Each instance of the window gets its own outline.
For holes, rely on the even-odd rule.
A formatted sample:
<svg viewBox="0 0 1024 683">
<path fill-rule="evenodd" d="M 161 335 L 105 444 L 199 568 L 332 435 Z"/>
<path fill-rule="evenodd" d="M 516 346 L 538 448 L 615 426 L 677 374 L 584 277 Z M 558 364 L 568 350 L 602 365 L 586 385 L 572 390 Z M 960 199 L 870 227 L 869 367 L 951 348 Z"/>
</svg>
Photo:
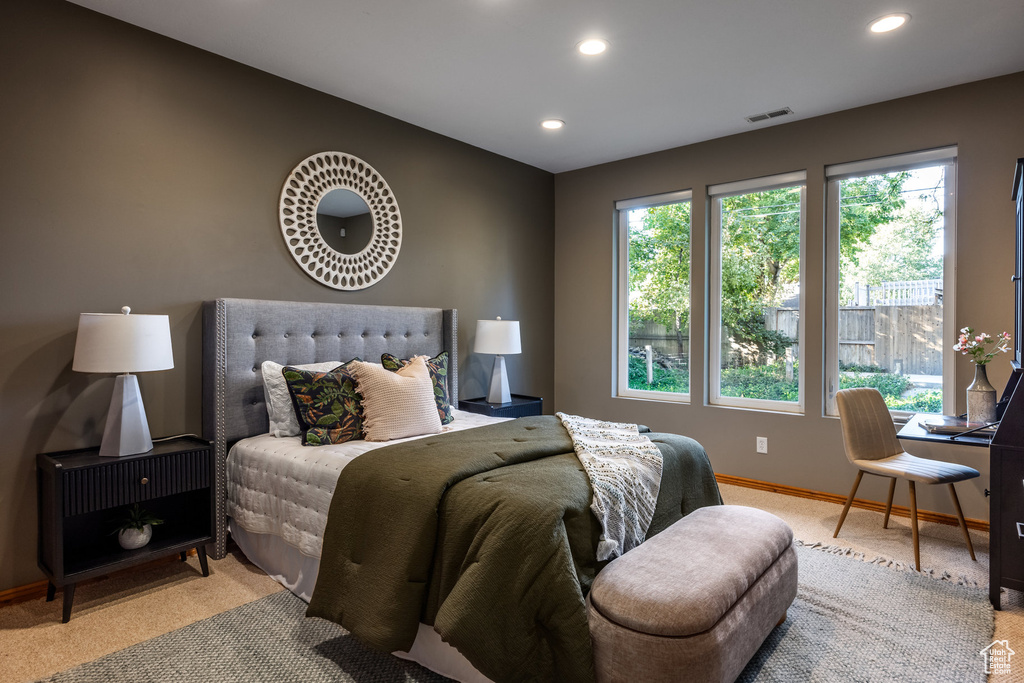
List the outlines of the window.
<svg viewBox="0 0 1024 683">
<path fill-rule="evenodd" d="M 803 376 L 800 343 L 803 322 L 801 288 L 804 244 L 803 235 L 806 175 L 804 171 L 713 186 L 708 189 L 711 201 L 710 284 L 709 403 L 719 405 L 797 412 L 803 411 Z"/>
<path fill-rule="evenodd" d="M 879 389 L 896 417 L 917 412 L 952 413 L 952 365 L 955 355 L 949 350 L 955 338 L 952 309 L 954 255 L 956 147 L 952 147 L 827 167 L 826 360 L 826 414 L 836 415 L 835 391 L 851 386 L 873 386 Z"/>
<path fill-rule="evenodd" d="M 683 191 L 674 193 L 617 202 L 618 238 L 616 396 L 679 401 L 688 401 L 690 380 L 689 373 L 691 192 Z"/>
</svg>

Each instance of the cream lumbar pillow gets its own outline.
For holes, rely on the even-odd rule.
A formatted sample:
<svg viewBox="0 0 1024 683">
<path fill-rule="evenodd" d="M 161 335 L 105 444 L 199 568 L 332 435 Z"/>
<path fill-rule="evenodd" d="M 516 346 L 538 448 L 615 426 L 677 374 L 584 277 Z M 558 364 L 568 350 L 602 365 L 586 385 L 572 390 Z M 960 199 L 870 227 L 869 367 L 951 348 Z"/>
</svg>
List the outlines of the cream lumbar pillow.
<svg viewBox="0 0 1024 683">
<path fill-rule="evenodd" d="M 269 421 L 269 432 L 276 437 L 296 436 L 302 433 L 293 405 L 287 382 L 283 375 L 283 365 L 270 360 L 262 362 L 261 367 L 265 398 Z M 332 371 L 342 364 L 339 360 L 319 363 L 294 366 L 299 369 L 323 372 Z"/>
<path fill-rule="evenodd" d="M 433 393 L 433 386 L 424 356 L 417 356 L 398 371 L 387 370 L 381 365 L 359 361 L 355 361 L 348 365 L 354 370 L 358 392 L 363 396 L 363 427 L 367 441 L 385 441 L 414 436 L 439 433 L 442 428 Z"/>
</svg>

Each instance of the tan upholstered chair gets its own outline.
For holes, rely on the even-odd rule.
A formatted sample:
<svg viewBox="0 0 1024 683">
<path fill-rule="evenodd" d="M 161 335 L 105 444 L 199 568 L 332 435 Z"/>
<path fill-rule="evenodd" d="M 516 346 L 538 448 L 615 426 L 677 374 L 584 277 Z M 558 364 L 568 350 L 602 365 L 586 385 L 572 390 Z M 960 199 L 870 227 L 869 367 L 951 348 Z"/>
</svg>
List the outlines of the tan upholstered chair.
<svg viewBox="0 0 1024 683">
<path fill-rule="evenodd" d="M 858 468 L 854 484 L 840 517 L 834 535 L 835 539 L 842 527 L 864 473 L 891 478 L 883 528 L 887 528 L 897 478 L 908 479 L 915 564 L 917 571 L 921 569 L 915 483 L 948 485 L 960 525 L 972 559 L 976 559 L 968 530 L 953 483 L 980 476 L 976 469 L 957 464 L 916 457 L 903 450 L 890 414 L 881 394 L 875 388 L 853 388 L 838 391 L 837 398 L 846 454 L 851 463 Z"/>
</svg>

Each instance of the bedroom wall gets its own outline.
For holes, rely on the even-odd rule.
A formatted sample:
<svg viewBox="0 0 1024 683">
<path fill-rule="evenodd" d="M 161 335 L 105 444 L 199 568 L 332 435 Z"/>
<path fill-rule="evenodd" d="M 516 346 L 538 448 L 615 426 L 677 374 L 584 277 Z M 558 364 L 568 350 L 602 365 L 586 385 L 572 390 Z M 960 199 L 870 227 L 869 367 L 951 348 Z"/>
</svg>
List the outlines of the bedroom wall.
<svg viewBox="0 0 1024 683">
<path fill-rule="evenodd" d="M 993 333 L 1013 326 L 1013 206 L 1010 195 L 1015 160 L 1024 156 L 1024 72 L 760 130 L 572 172 L 556 175 L 555 304 L 555 409 L 607 419 L 642 422 L 656 429 L 689 434 L 703 443 L 717 472 L 847 496 L 855 474 L 844 455 L 838 418 L 823 417 L 822 377 L 825 351 L 820 341 L 806 344 L 806 414 L 793 415 L 705 406 L 705 287 L 708 208 L 703 200 L 707 185 L 803 169 L 807 170 L 806 340 L 822 340 L 824 322 L 823 261 L 824 171 L 825 165 L 959 144 L 957 239 L 956 328 L 968 325 Z M 614 201 L 685 189 L 693 189 L 693 220 L 691 401 L 690 405 L 612 398 Z M 958 485 L 966 516 L 988 520 L 988 457 L 984 447 L 918 447 L 915 454 L 966 463 L 982 471 L 983 477 Z M 950 513 L 954 512 L 944 487 L 921 487 L 920 508 Z M 957 412 L 966 410 L 963 391 L 973 378 L 973 366 L 960 356 L 956 365 Z M 858 497 L 885 501 L 887 479 L 867 477 Z M 990 364 L 990 380 L 1001 389 L 1010 371 L 1004 356 Z M 755 454 L 755 436 L 769 437 L 769 455 Z M 896 503 L 908 505 L 906 484 L 899 485 Z"/>
<path fill-rule="evenodd" d="M 470 354 L 476 318 L 521 319 L 524 354 L 507 358 L 513 392 L 553 397 L 553 178 L 546 173 L 58 0 L 35 0 L 6 6 L 0 32 L 0 203 L 4 206 L 0 274 L 0 434 L 0 590 L 42 579 L 35 563 L 35 453 L 99 444 L 114 379 L 70 371 L 79 312 L 114 312 L 129 304 L 135 312 L 169 314 L 172 329 L 175 369 L 139 376 L 153 436 L 201 431 L 201 301 L 219 296 L 458 308 L 461 325 L 460 360 L 461 396 L 483 396 L 492 360 Z M 341 292 L 321 286 L 303 274 L 286 249 L 277 224 L 277 202 L 286 175 L 304 157 L 323 150 L 342 150 L 364 159 L 384 175 L 399 201 L 404 225 L 403 249 L 391 273 L 379 284 L 359 292 Z"/>
</svg>

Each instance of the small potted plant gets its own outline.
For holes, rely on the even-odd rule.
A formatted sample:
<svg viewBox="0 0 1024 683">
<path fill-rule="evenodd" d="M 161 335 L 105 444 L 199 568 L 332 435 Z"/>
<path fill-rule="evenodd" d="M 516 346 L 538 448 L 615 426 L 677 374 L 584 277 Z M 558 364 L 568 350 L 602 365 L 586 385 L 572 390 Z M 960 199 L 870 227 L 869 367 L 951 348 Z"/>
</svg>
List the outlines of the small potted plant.
<svg viewBox="0 0 1024 683">
<path fill-rule="evenodd" d="M 151 513 L 143 509 L 136 503 L 132 507 L 128 508 L 117 529 L 118 541 L 122 548 L 130 550 L 143 547 L 152 539 L 152 526 L 162 524 L 163 520 L 156 517 Z"/>
</svg>

